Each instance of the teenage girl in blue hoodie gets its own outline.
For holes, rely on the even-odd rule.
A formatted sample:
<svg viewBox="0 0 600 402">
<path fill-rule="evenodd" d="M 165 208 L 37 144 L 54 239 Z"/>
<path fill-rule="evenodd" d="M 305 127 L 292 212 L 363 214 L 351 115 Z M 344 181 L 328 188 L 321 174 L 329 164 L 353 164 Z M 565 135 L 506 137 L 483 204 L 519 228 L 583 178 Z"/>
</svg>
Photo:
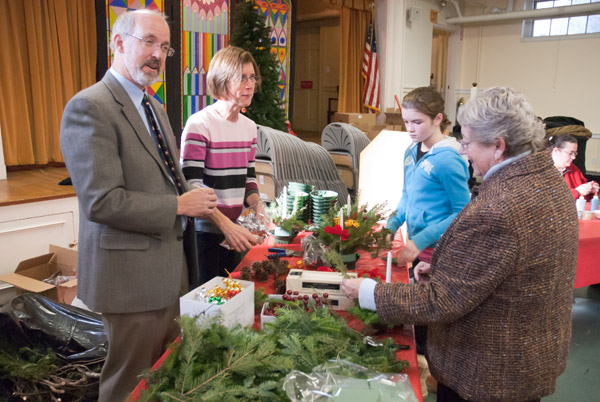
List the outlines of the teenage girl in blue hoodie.
<svg viewBox="0 0 600 402">
<path fill-rule="evenodd" d="M 450 123 L 444 112 L 444 100 L 436 90 L 430 87 L 421 87 L 412 91 L 404 97 L 402 104 L 402 114 L 406 129 L 414 143 L 406 150 L 404 157 L 404 184 L 401 198 L 394 216 L 389 219 L 386 226 L 394 233 L 406 221 L 408 237 L 405 246 L 397 255 L 398 264 L 401 265 L 418 260 L 430 262 L 432 251 L 442 234 L 470 199 L 468 184 L 469 174 L 467 164 L 459 153 L 460 145 L 454 138 L 445 136 L 443 132 Z"/>
</svg>

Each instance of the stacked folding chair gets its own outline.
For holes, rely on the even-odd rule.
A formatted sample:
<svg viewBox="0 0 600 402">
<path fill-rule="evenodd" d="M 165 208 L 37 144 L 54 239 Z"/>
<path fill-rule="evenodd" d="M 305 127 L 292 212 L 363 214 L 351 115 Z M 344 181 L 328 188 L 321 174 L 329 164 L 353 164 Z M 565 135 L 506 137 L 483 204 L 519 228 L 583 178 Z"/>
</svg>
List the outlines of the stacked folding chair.
<svg viewBox="0 0 600 402">
<path fill-rule="evenodd" d="M 268 194 L 273 194 L 276 198 L 289 182 L 299 182 L 308 184 L 319 190 L 332 190 L 338 193 L 338 203 L 342 204 L 346 202 L 348 194 L 347 188 L 340 178 L 336 166 L 327 150 L 317 144 L 306 142 L 290 134 L 267 127 L 258 125 L 258 140 L 256 156 L 256 173 L 260 191 L 263 197 Z M 265 197 L 271 200 L 275 198 Z"/>
<path fill-rule="evenodd" d="M 359 129 L 349 124 L 343 123 L 331 123 L 322 131 L 321 142 L 322 146 L 330 153 L 342 180 L 345 184 L 348 190 L 353 193 L 357 190 L 359 173 L 360 153 L 370 142 L 369 138 Z"/>
</svg>

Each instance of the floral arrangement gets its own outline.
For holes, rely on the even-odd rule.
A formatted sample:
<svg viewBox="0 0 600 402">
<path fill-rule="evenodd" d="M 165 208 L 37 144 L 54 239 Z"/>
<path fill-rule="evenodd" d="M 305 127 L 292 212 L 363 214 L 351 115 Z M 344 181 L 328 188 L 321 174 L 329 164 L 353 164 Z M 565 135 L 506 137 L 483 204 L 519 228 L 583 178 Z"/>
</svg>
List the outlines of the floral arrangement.
<svg viewBox="0 0 600 402">
<path fill-rule="evenodd" d="M 359 250 L 373 250 L 374 257 L 383 249 L 388 248 L 387 237 L 392 231 L 379 226 L 377 222 L 387 218 L 387 212 L 384 204 L 377 204 L 372 208 L 354 203 L 340 208 L 335 206 L 324 216 L 321 224 L 317 229 L 316 234 L 318 239 L 330 249 L 326 256 L 332 265 L 339 269 L 339 265 L 342 255 L 353 254 Z M 343 227 L 340 223 L 340 216 L 343 220 Z"/>
<path fill-rule="evenodd" d="M 306 206 L 296 210 L 289 214 L 285 211 L 283 194 L 281 196 L 270 203 L 266 209 L 267 214 L 275 225 L 279 227 L 286 232 L 291 234 L 302 230 L 308 224 L 302 220 L 302 218 L 306 210 Z"/>
</svg>

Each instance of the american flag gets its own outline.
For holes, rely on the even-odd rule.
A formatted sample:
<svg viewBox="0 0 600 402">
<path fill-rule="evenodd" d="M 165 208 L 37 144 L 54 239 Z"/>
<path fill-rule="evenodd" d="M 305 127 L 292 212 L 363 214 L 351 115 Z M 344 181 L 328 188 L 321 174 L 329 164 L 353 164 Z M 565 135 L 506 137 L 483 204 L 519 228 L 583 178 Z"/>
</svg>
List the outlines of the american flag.
<svg viewBox="0 0 600 402">
<path fill-rule="evenodd" d="M 368 29 L 367 28 L 365 43 L 362 67 L 361 71 L 365 81 L 362 101 L 364 106 L 368 108 L 371 113 L 380 112 L 379 91 L 379 84 L 378 61 L 376 50 L 376 41 L 373 17 L 372 13 Z"/>
</svg>

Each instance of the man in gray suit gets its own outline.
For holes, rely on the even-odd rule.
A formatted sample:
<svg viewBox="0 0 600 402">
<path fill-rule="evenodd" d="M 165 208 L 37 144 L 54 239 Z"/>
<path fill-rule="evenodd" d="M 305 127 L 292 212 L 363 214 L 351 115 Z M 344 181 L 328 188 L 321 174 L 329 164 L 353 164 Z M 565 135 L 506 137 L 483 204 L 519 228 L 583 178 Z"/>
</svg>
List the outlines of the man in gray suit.
<svg viewBox="0 0 600 402">
<path fill-rule="evenodd" d="M 113 27 L 111 40 L 114 56 L 113 65 L 101 81 L 77 94 L 65 107 L 61 127 L 61 149 L 77 195 L 80 209 L 78 284 L 78 297 L 93 310 L 102 313 L 108 340 L 109 350 L 100 381 L 100 401 L 122 401 L 138 382 L 137 375 L 155 362 L 179 330 L 174 319 L 179 313 L 178 298 L 187 289 L 187 267 L 183 244 L 185 217 L 206 217 L 212 214 L 216 206 L 216 197 L 212 189 L 191 189 L 184 180 L 178 161 L 178 153 L 173 134 L 164 109 L 150 96 L 150 109 L 145 110 L 142 103 L 147 87 L 157 80 L 164 68 L 166 57 L 172 54 L 169 27 L 161 14 L 146 10 L 125 13 L 118 17 Z M 167 140 L 160 151 L 157 132 Z M 175 163 L 170 167 L 165 163 L 170 153 Z"/>
</svg>

